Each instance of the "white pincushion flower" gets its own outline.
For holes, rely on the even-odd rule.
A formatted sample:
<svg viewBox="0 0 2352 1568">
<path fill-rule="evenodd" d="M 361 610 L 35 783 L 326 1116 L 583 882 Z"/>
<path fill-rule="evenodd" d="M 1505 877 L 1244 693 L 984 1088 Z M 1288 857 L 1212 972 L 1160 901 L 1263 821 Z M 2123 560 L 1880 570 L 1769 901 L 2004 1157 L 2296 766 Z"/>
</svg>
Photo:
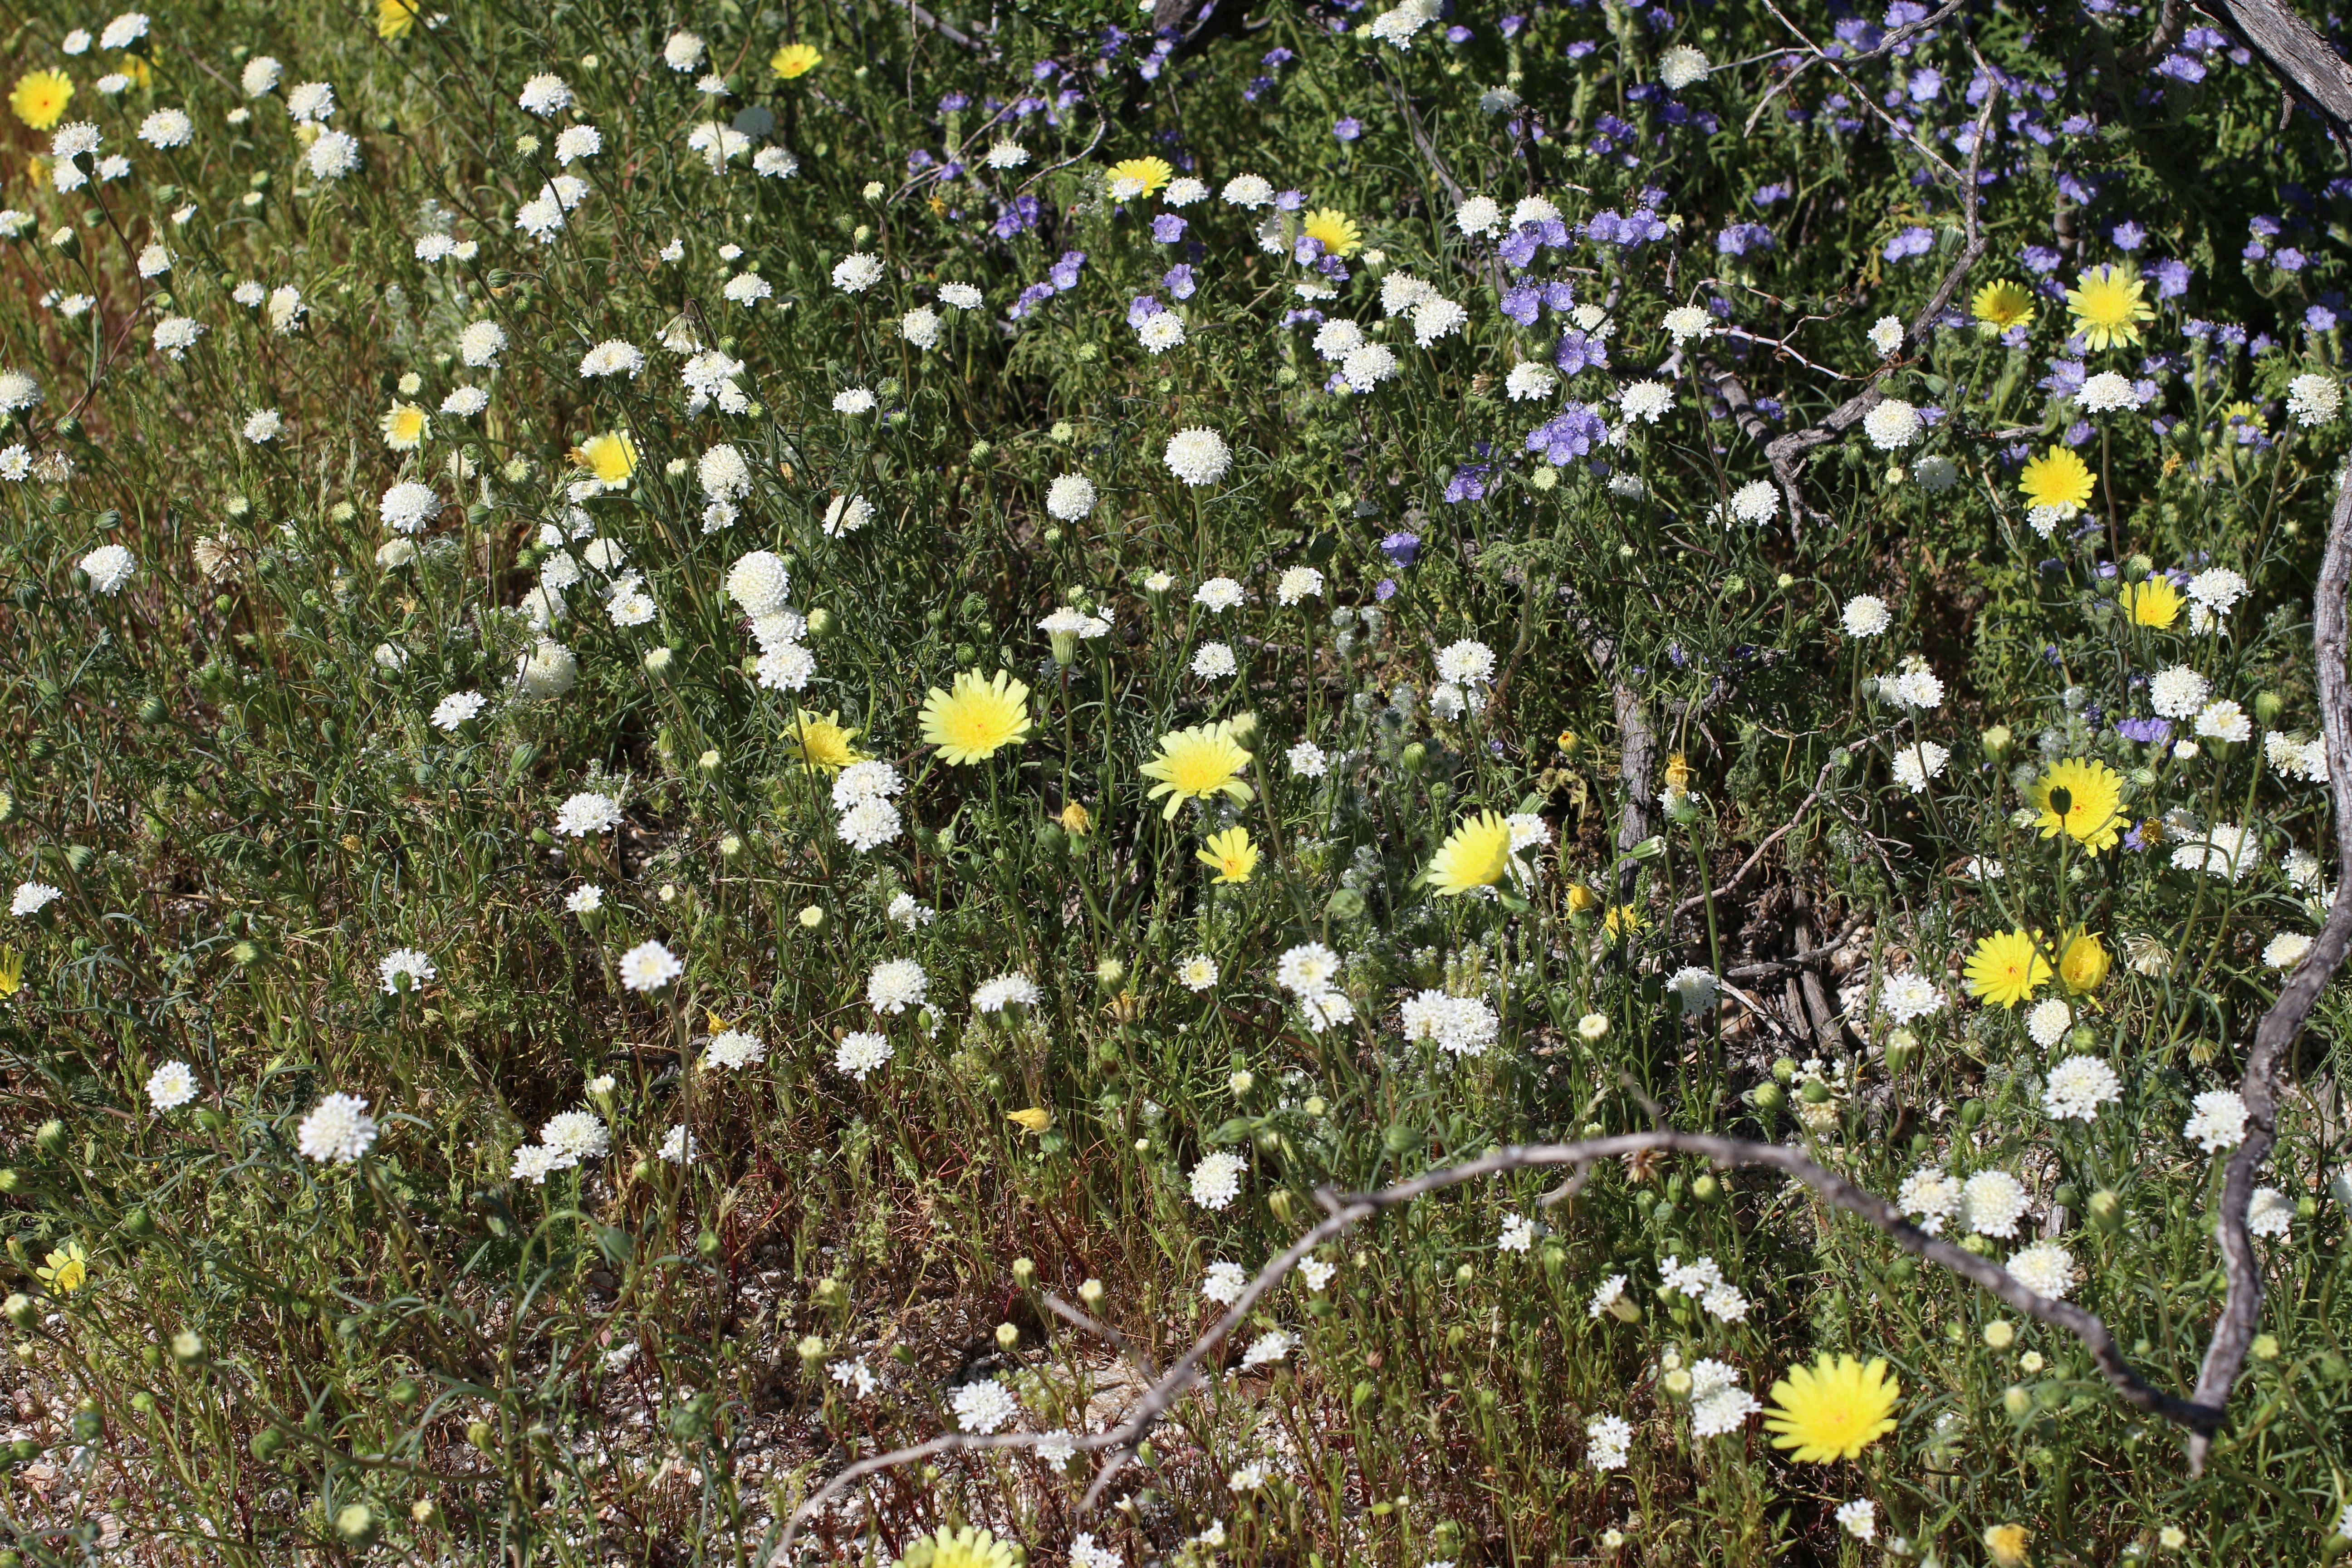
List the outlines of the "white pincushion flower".
<svg viewBox="0 0 2352 1568">
<path fill-rule="evenodd" d="M 314 81 L 299 84 L 289 91 L 286 100 L 289 115 L 298 122 L 321 122 L 334 115 L 336 107 L 332 84 Z"/>
<path fill-rule="evenodd" d="M 822 530 L 827 537 L 842 537 L 858 531 L 871 521 L 875 514 L 873 505 L 862 495 L 836 495 L 829 504 L 822 521 Z"/>
<path fill-rule="evenodd" d="M 432 726 L 446 732 L 454 731 L 478 716 L 487 700 L 478 692 L 467 691 L 448 694 L 437 703 L 429 720 Z"/>
<path fill-rule="evenodd" d="M 2295 1215 L 2295 1206 L 2280 1189 L 2263 1184 L 2256 1188 L 2250 1201 L 2247 1215 L 2247 1230 L 2253 1236 L 2289 1236 Z"/>
<path fill-rule="evenodd" d="M 772 145 L 761 147 L 755 152 L 752 162 L 753 172 L 761 177 L 781 179 L 789 178 L 798 172 L 799 160 L 788 150 Z"/>
<path fill-rule="evenodd" d="M 2073 1012 L 2069 1003 L 2053 997 L 2038 1003 L 2027 1015 L 2025 1026 L 2029 1037 L 2038 1046 L 2045 1049 L 2053 1047 L 2072 1028 Z"/>
<path fill-rule="evenodd" d="M 763 1040 L 758 1036 L 740 1029 L 727 1029 L 712 1036 L 706 1051 L 706 1064 L 722 1070 L 737 1070 L 763 1061 L 766 1048 Z"/>
<path fill-rule="evenodd" d="M 1415 305 L 1412 316 L 1416 345 L 1425 349 L 1444 338 L 1459 331 L 1468 323 L 1468 310 L 1454 300 L 1439 297 L 1423 299 Z"/>
<path fill-rule="evenodd" d="M 1240 1192 L 1241 1179 L 1246 1169 L 1244 1162 L 1238 1156 L 1227 1151 L 1218 1151 L 1204 1156 L 1193 1169 L 1189 1179 L 1190 1194 L 1195 1203 L 1213 1211 L 1221 1211 L 1228 1206 Z"/>
<path fill-rule="evenodd" d="M 1348 318 L 1333 318 L 1319 324 L 1313 341 L 1313 347 L 1319 357 L 1328 362 L 1341 360 L 1350 352 L 1363 345 L 1367 340 L 1361 325 Z"/>
<path fill-rule="evenodd" d="M 560 1113 L 542 1124 L 540 1141 L 567 1167 L 586 1159 L 604 1157 L 610 1151 L 609 1131 L 597 1116 L 584 1110 Z"/>
<path fill-rule="evenodd" d="M 1147 316 L 1136 329 L 1139 343 L 1148 352 L 1155 355 L 1185 342 L 1186 333 L 1182 320 L 1173 312 L 1162 310 Z"/>
<path fill-rule="evenodd" d="M 50 884 L 28 880 L 18 884 L 14 890 L 11 906 L 11 917 L 22 919 L 31 916 L 64 896 L 61 889 Z"/>
<path fill-rule="evenodd" d="M 1222 642 L 1204 643 L 1197 651 L 1190 667 L 1194 675 L 1205 679 L 1229 679 L 1238 671 L 1237 660 L 1230 646 Z"/>
<path fill-rule="evenodd" d="M 1243 174 L 1229 181 L 1222 193 L 1223 200 L 1231 205 L 1253 210 L 1270 205 L 1275 200 L 1276 191 L 1270 182 L 1256 174 Z"/>
<path fill-rule="evenodd" d="M 1695 306 L 1684 306 L 1669 310 L 1663 319 L 1662 326 L 1677 348 L 1693 337 L 1703 337 L 1714 331 L 1712 319 L 1706 309 Z"/>
<path fill-rule="evenodd" d="M 379 971 L 382 988 L 386 994 L 397 994 L 419 989 L 436 975 L 437 971 L 427 955 L 415 948 L 401 948 L 392 952 L 380 961 Z"/>
<path fill-rule="evenodd" d="M 1030 155 L 1027 150 L 1017 142 L 1000 141 L 991 146 L 984 159 L 990 168 L 1000 170 L 1007 170 L 1021 167 L 1028 162 Z"/>
<path fill-rule="evenodd" d="M 1975 1173 L 1962 1185 L 1960 1194 L 1960 1225 L 1963 1231 L 2004 1238 L 2012 1237 L 2028 1206 L 2028 1197 L 2022 1184 L 2005 1171 L 1990 1170 Z"/>
<path fill-rule="evenodd" d="M 596 127 L 587 124 L 575 124 L 565 129 L 557 137 L 554 147 L 555 156 L 560 165 L 567 166 L 575 162 L 600 153 L 603 147 L 601 133 Z"/>
<path fill-rule="evenodd" d="M 2314 941 L 2309 935 L 2294 932 L 2281 932 L 2272 938 L 2263 950 L 2262 961 L 2266 967 L 2278 971 L 2292 970 L 2311 948 Z"/>
<path fill-rule="evenodd" d="M 350 133 L 336 130 L 329 130 L 322 132 L 310 146 L 305 162 L 311 174 L 320 180 L 338 180 L 356 171 L 362 164 L 360 144 Z"/>
<path fill-rule="evenodd" d="M 480 414 L 488 405 L 488 394 L 481 387 L 467 385 L 454 388 L 440 405 L 440 412 L 453 416 L 468 417 Z"/>
<path fill-rule="evenodd" d="M 565 1161 L 557 1151 L 537 1144 L 526 1144 L 517 1148 L 512 1156 L 509 1172 L 509 1180 L 543 1185 L 548 1176 L 576 1163 Z"/>
<path fill-rule="evenodd" d="M 2045 1085 L 2042 1104 L 2045 1114 L 2056 1121 L 2076 1120 L 2087 1122 L 2095 1119 L 2101 1106 L 2120 1101 L 2121 1085 L 2116 1074 L 2103 1059 L 2079 1055 L 2067 1058 L 2053 1068 Z"/>
<path fill-rule="evenodd" d="M 366 1114 L 367 1100 L 338 1091 L 325 1096 L 304 1119 L 299 1130 L 298 1147 L 301 1155 L 321 1163 L 351 1164 L 366 1153 L 378 1137 L 376 1121 Z"/>
<path fill-rule="evenodd" d="M 2036 1241 L 2011 1257 L 2005 1268 L 2011 1275 L 2038 1295 L 2050 1300 L 2063 1300 L 2074 1287 L 2074 1261 L 2070 1251 L 2052 1240 Z"/>
<path fill-rule="evenodd" d="M 1483 642 L 1464 637 L 1439 650 L 1434 663 L 1438 679 L 1448 683 L 1480 684 L 1491 682 L 1497 660 L 1492 649 Z"/>
<path fill-rule="evenodd" d="M 983 295 L 979 289 L 968 283 L 951 282 L 940 286 L 937 293 L 940 302 L 954 309 L 967 310 L 979 309 L 983 304 Z"/>
<path fill-rule="evenodd" d="M 1868 340 L 1882 358 L 1891 358 L 1900 351 L 1905 338 L 1905 326 L 1899 318 L 1888 314 L 1878 319 L 1867 333 Z"/>
<path fill-rule="evenodd" d="M 1674 407 L 1672 390 L 1666 384 L 1654 380 L 1646 380 L 1627 385 L 1621 395 L 1621 407 L 1628 422 L 1638 420 L 1654 425 Z"/>
<path fill-rule="evenodd" d="M 414 480 L 404 480 L 385 489 L 380 500 L 380 511 L 385 525 L 399 533 L 413 534 L 422 531 L 439 509 L 438 498 L 431 487 Z"/>
<path fill-rule="evenodd" d="M 882 280 L 885 268 L 879 259 L 864 252 L 854 252 L 835 265 L 831 274 L 832 280 L 836 288 L 852 294 L 861 293 Z"/>
<path fill-rule="evenodd" d="M 240 427 L 240 433 L 245 440 L 257 444 L 267 443 L 277 439 L 283 430 L 283 416 L 275 409 L 259 409 L 249 414 Z"/>
<path fill-rule="evenodd" d="M 674 72 L 684 73 L 697 69 L 704 59 L 706 49 L 704 41 L 698 34 L 681 28 L 670 36 L 665 44 L 663 57 L 666 65 Z"/>
<path fill-rule="evenodd" d="M 157 110 L 144 118 L 138 132 L 140 138 L 158 149 L 172 149 L 186 145 L 193 137 L 193 121 L 184 110 L 175 108 Z"/>
<path fill-rule="evenodd" d="M 632 948 L 623 955 L 619 968 L 620 977 L 625 989 L 640 993 L 650 993 L 661 989 L 684 973 L 684 966 L 661 942 L 649 940 Z"/>
<path fill-rule="evenodd" d="M 772 286 L 757 273 L 746 272 L 730 278 L 722 288 L 722 296 L 731 303 L 746 307 L 756 307 L 759 301 L 772 297 Z"/>
<path fill-rule="evenodd" d="M 1393 350 L 1381 343 L 1367 343 L 1347 352 L 1341 362 L 1341 375 L 1351 390 L 1360 393 L 1370 392 L 1381 383 L 1393 377 L 1399 370 L 1400 363 Z"/>
<path fill-rule="evenodd" d="M 1286 569 L 1276 584 L 1276 602 L 1285 606 L 1295 606 L 1307 597 L 1322 595 L 1325 584 L 1323 574 L 1317 569 L 1307 566 L 1293 566 Z"/>
<path fill-rule="evenodd" d="M 1941 494 L 1953 489 L 1958 484 L 1960 477 L 1958 467 L 1950 459 L 1941 456 L 1929 456 L 1919 458 L 1912 467 L 1912 478 L 1921 488 L 1932 493 Z"/>
<path fill-rule="evenodd" d="M 1193 600 L 1214 614 L 1221 614 L 1241 605 L 1244 600 L 1244 591 L 1237 581 L 1228 576 L 1219 575 L 1204 581 L 1195 591 Z"/>
<path fill-rule="evenodd" d="M 1730 500 L 1731 515 L 1735 520 L 1755 525 L 1769 523 L 1777 517 L 1780 503 L 1780 494 L 1770 482 L 1759 479 L 1750 481 L 1735 491 Z"/>
<path fill-rule="evenodd" d="M 617 827 L 623 820 L 618 804 L 609 795 L 594 792 L 578 792 L 568 797 L 557 813 L 553 831 L 560 836 L 577 837 L 598 836 Z"/>
<path fill-rule="evenodd" d="M 2248 1110 L 2239 1091 L 2222 1089 L 2201 1092 L 2194 1098 L 2192 1113 L 2183 1130 L 2183 1137 L 2197 1143 L 2209 1154 L 2232 1148 L 2244 1140 Z"/>
<path fill-rule="evenodd" d="M 1914 794 L 1924 793 L 1928 782 L 1940 774 L 1948 758 L 1948 749 L 1931 742 L 1922 742 L 1897 753 L 1893 763 L 1893 773 L 1897 782 Z"/>
<path fill-rule="evenodd" d="M 1181 430 L 1168 439 L 1162 458 L 1167 468 L 1184 484 L 1196 487 L 1213 483 L 1223 479 L 1231 468 L 1232 451 L 1223 438 L 1214 430 L 1195 426 Z"/>
<path fill-rule="evenodd" d="M 1932 1236 L 1939 1233 L 1944 1222 L 1959 1211 L 1962 1199 L 1961 1185 L 1940 1168 L 1922 1167 L 1906 1179 L 1897 1192 L 1897 1205 L 1905 1214 L 1920 1216 L 1920 1228 Z"/>
<path fill-rule="evenodd" d="M 837 1070 L 861 1082 L 889 1061 L 893 1050 L 886 1037 L 874 1031 L 855 1031 L 844 1036 L 836 1047 L 835 1065 Z"/>
<path fill-rule="evenodd" d="M 2178 868 L 2225 879 L 2234 883 L 2257 864 L 2260 847 L 2258 836 L 2237 825 L 2215 824 L 2200 837 L 2174 849 L 2170 863 Z"/>
<path fill-rule="evenodd" d="M 1045 503 L 1048 513 L 1060 521 L 1075 522 L 1083 520 L 1091 512 L 1097 500 L 1096 486 L 1084 475 L 1064 475 L 1056 478 L 1049 487 Z"/>
<path fill-rule="evenodd" d="M 563 80 L 551 73 L 539 73 L 529 78 L 518 98 L 518 104 L 526 111 L 541 118 L 549 118 L 572 103 L 572 93 Z"/>
<path fill-rule="evenodd" d="M 608 339 L 597 343 L 583 355 L 578 372 L 584 380 L 623 375 L 634 381 L 642 371 L 646 363 L 643 350 L 623 340 Z"/>
<path fill-rule="evenodd" d="M 145 1091 L 154 1110 L 159 1113 L 170 1111 L 188 1103 L 198 1096 L 199 1087 L 192 1068 L 185 1061 L 171 1060 L 158 1067 L 146 1081 Z"/>
<path fill-rule="evenodd" d="M 990 1378 L 970 1383 L 958 1389 L 951 1401 L 959 1430 L 972 1435 L 988 1435 L 1013 1424 L 1021 1415 L 1021 1407 L 1014 1394 L 1002 1384 Z"/>
<path fill-rule="evenodd" d="M 1558 374 L 1551 367 L 1529 360 L 1514 366 L 1506 378 L 1505 385 L 1507 397 L 1515 401 L 1535 401 L 1549 395 L 1558 384 Z"/>
<path fill-rule="evenodd" d="M 1886 603 L 1877 595 L 1861 595 L 1847 600 L 1842 613 L 1842 624 L 1848 636 L 1868 637 L 1883 635 L 1892 625 L 1892 616 Z"/>
<path fill-rule="evenodd" d="M 1036 1005 L 1042 994 L 1034 982 L 1024 973 L 1013 972 L 985 982 L 973 992 L 971 1005 L 976 1012 L 986 1014 L 1001 1013 L 1010 1006 L 1027 1006 Z"/>
<path fill-rule="evenodd" d="M 2200 737 L 2230 742 L 2242 742 L 2252 738 L 2251 721 L 2237 701 L 2224 699 L 2211 702 L 2200 710 L 2194 725 L 2195 733 Z"/>
<path fill-rule="evenodd" d="M 2188 720 L 2203 707 L 2210 691 L 2210 682 L 2202 674 L 2187 666 L 2175 665 L 2159 671 L 2149 679 L 2150 706 L 2158 716 L 2176 720 Z"/>
<path fill-rule="evenodd" d="M 282 78 L 282 65 L 276 58 L 261 54 L 247 59 L 241 72 L 239 86 L 248 98 L 264 96 L 276 89 Z"/>
<path fill-rule="evenodd" d="M 156 323 L 152 335 L 154 347 L 176 362 L 180 361 L 208 328 L 189 317 L 174 315 L 164 317 Z"/>
<path fill-rule="evenodd" d="M 2139 401 L 2130 380 L 2116 372 L 2105 371 L 2088 377 L 2074 396 L 2078 407 L 2086 413 L 2101 414 L 2137 408 Z"/>
<path fill-rule="evenodd" d="M 1168 207 L 1181 208 L 1194 205 L 1208 198 L 1210 194 L 1207 184 L 1196 177 L 1187 175 L 1175 178 L 1161 191 L 1160 199 Z"/>
<path fill-rule="evenodd" d="M 2288 411 L 2299 426 L 2309 427 L 2326 423 L 2335 417 L 2342 405 L 2342 387 L 2335 378 L 2319 374 L 2308 374 L 2295 377 L 2290 384 L 2287 402 Z"/>
<path fill-rule="evenodd" d="M 1664 50 L 1658 59 L 1659 80 L 1669 91 L 1678 91 L 1706 78 L 1712 68 L 1707 57 L 1700 50 L 1687 44 L 1677 44 Z"/>
<path fill-rule="evenodd" d="M 1878 997 L 1878 1006 L 1895 1026 L 1901 1026 L 1941 1011 L 1946 1001 L 1939 989 L 1925 976 L 1914 972 L 1903 972 L 1888 975 L 1882 983 Z"/>
<path fill-rule="evenodd" d="M 899 326 L 900 335 L 917 349 L 929 350 L 939 342 L 941 331 L 940 317 L 929 307 L 917 307 L 908 310 L 900 318 Z"/>
<path fill-rule="evenodd" d="M 1863 420 L 1864 434 L 1874 447 L 1882 450 L 1898 450 L 1908 447 L 1917 439 L 1922 428 L 1922 422 L 1917 408 L 1903 399 L 1886 398 L 1871 410 Z"/>
<path fill-rule="evenodd" d="M 1481 237 L 1491 235 L 1502 225 L 1502 214 L 1498 205 L 1491 197 L 1477 195 L 1465 200 L 1457 208 L 1454 215 L 1455 226 L 1465 237 Z"/>
<path fill-rule="evenodd" d="M 469 367 L 481 368 L 496 365 L 509 341 L 506 331 L 499 322 L 489 320 L 478 320 L 468 324 L 459 333 L 457 345 L 462 361 Z"/>
<path fill-rule="evenodd" d="M 719 444 L 707 450 L 697 461 L 698 478 L 705 497 L 712 501 L 730 501 L 748 494 L 752 487 L 750 466 L 738 448 L 730 444 Z"/>
<path fill-rule="evenodd" d="M 79 570 L 89 581 L 92 592 L 111 597 L 131 581 L 137 569 L 137 558 L 123 545 L 111 543 L 102 545 L 85 555 L 79 563 Z"/>
<path fill-rule="evenodd" d="M 877 397 L 869 388 L 856 386 L 845 389 L 836 394 L 832 402 L 833 410 L 837 413 L 852 416 L 863 416 L 873 411 L 877 405 Z"/>
<path fill-rule="evenodd" d="M 565 645 L 543 637 L 518 659 L 515 685 L 525 696 L 538 700 L 555 700 L 570 692 L 577 682 L 578 659 Z"/>
<path fill-rule="evenodd" d="M 923 1004 L 927 994 L 927 974 L 914 960 L 898 959 L 878 963 L 870 973 L 866 994 L 869 1004 L 877 1014 L 895 1016 Z"/>
<path fill-rule="evenodd" d="M 2212 567 L 2192 574 L 2186 589 L 2191 600 L 2205 606 L 2217 616 L 2226 615 L 2249 590 L 2246 579 L 2236 571 L 2224 567 Z"/>
</svg>

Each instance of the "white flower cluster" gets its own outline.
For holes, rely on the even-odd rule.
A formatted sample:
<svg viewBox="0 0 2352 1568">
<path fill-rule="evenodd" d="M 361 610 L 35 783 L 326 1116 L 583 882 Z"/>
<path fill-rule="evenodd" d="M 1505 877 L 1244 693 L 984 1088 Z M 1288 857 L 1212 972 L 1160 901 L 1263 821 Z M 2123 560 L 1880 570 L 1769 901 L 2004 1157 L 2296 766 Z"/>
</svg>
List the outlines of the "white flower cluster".
<svg viewBox="0 0 2352 1568">
<path fill-rule="evenodd" d="M 886 762 L 869 760 L 854 763 L 843 768 L 834 781 L 830 797 L 839 816 L 837 829 L 844 841 L 860 852 L 870 851 L 898 837 L 903 824 L 894 800 L 907 786 L 895 766 Z"/>
<path fill-rule="evenodd" d="M 1500 1020 L 1493 1008 L 1480 998 L 1454 996 L 1436 989 L 1425 989 L 1402 1005 L 1402 1030 L 1408 1041 L 1433 1041 L 1455 1057 L 1480 1057 L 1499 1037 Z"/>
<path fill-rule="evenodd" d="M 1195 1203 L 1211 1211 L 1223 1211 L 1238 1196 L 1246 1164 L 1241 1157 L 1228 1151 L 1220 1150 L 1207 1154 L 1193 1167 L 1189 1179 L 1190 1194 Z"/>
<path fill-rule="evenodd" d="M 584 1110 L 559 1113 L 542 1125 L 540 1142 L 520 1146 L 513 1153 L 509 1179 L 543 1184 L 549 1174 L 581 1164 L 585 1160 L 602 1157 L 610 1152 L 610 1133 L 604 1122 L 593 1113 Z"/>
<path fill-rule="evenodd" d="M 1738 1322 L 1745 1319 L 1751 1304 L 1743 1292 L 1725 1280 L 1719 1267 L 1711 1257 L 1701 1257 L 1685 1266 L 1677 1256 L 1670 1256 L 1660 1268 L 1664 1289 L 1697 1300 L 1704 1310 L 1724 1322 Z"/>
<path fill-rule="evenodd" d="M 1320 942 L 1309 942 L 1288 949 L 1277 963 L 1276 983 L 1294 996 L 1311 1031 L 1319 1034 L 1328 1027 L 1346 1026 L 1355 1018 L 1352 1005 L 1339 985 L 1343 970 L 1340 956 Z"/>
<path fill-rule="evenodd" d="M 1701 1359 L 1689 1369 L 1693 1436 L 1703 1438 L 1728 1434 L 1742 1428 L 1748 1417 L 1764 1408 L 1751 1392 L 1740 1386 L 1742 1373 L 1736 1368 L 1713 1358 Z"/>
</svg>

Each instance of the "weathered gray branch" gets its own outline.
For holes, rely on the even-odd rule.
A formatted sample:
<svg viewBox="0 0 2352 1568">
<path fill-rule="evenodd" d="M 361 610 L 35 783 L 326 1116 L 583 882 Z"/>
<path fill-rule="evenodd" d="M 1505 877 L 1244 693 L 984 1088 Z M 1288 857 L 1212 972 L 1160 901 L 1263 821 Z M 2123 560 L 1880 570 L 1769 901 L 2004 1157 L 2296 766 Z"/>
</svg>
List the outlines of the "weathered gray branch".
<svg viewBox="0 0 2352 1568">
<path fill-rule="evenodd" d="M 2325 119 L 2340 140 L 2352 143 L 2352 68 L 2309 23 L 2278 0 L 2206 0 L 2206 9 L 2231 27 L 2287 88 Z"/>
</svg>

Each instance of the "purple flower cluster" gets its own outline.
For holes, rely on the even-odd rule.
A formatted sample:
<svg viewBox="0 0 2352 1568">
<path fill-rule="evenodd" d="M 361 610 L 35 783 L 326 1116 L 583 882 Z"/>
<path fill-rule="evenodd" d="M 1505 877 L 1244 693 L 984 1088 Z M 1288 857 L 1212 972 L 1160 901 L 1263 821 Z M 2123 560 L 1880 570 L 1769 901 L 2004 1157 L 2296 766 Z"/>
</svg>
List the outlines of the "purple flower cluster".
<svg viewBox="0 0 2352 1568">
<path fill-rule="evenodd" d="M 1525 283 L 1507 290 L 1498 304 L 1505 316 L 1522 326 L 1534 326 L 1541 310 L 1547 308 L 1556 311 L 1565 311 L 1573 308 L 1575 301 L 1572 287 L 1564 281 L 1555 280 L 1541 284 Z"/>
<path fill-rule="evenodd" d="M 1531 431 L 1526 439 L 1526 450 L 1541 455 L 1557 467 L 1590 454 L 1595 446 L 1606 440 L 1607 424 L 1598 412 L 1583 405 L 1570 402 L 1553 418 Z"/>
<path fill-rule="evenodd" d="M 1031 313 L 1035 307 L 1057 294 L 1075 289 L 1078 283 L 1080 272 L 1087 258 L 1083 251 L 1066 251 L 1049 270 L 1047 282 L 1031 285 L 1024 289 L 1008 313 L 1013 319 L 1020 319 Z"/>
</svg>

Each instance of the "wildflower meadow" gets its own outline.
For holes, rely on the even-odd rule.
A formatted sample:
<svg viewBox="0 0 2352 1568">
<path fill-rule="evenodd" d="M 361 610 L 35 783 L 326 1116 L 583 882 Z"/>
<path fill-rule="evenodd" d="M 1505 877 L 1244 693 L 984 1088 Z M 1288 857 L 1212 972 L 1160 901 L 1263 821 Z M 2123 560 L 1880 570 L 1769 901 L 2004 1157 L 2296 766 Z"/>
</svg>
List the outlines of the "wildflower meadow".
<svg viewBox="0 0 2352 1568">
<path fill-rule="evenodd" d="M 0 127 L 0 1565 L 341 1563 L 940 1568 L 2324 1564 L 2352 1550 L 2352 1157 L 2340 966 L 2352 942 L 2351 422 L 2352 71 L 2334 0 L 200 0 L 110 15 L 14 0 Z"/>
</svg>

